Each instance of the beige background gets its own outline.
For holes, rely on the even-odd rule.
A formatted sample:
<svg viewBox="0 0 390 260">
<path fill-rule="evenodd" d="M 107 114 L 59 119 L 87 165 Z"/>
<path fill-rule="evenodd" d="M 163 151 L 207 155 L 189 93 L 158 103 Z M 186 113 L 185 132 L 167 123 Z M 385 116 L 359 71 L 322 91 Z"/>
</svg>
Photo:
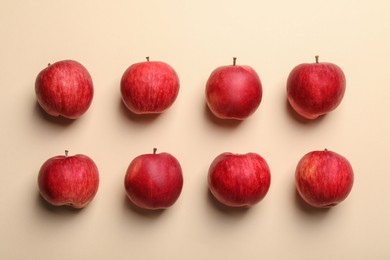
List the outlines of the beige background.
<svg viewBox="0 0 390 260">
<path fill-rule="evenodd" d="M 390 259 L 390 208 L 389 119 L 390 77 L 390 1 L 381 0 L 366 1 L 338 0 L 319 1 L 305 0 L 286 1 L 224 0 L 208 1 L 156 0 L 134 1 L 0 1 L 0 79 L 1 97 L 0 202 L 2 206 L 0 218 L 0 259 Z M 272 180 L 270 191 L 262 202 L 249 210 L 232 210 L 219 206 L 208 194 L 206 179 L 208 167 L 215 156 L 226 151 L 241 153 L 257 152 L 267 160 L 271 168 Z M 152 152 L 153 147 L 174 154 L 182 164 L 185 181 L 181 197 L 172 208 L 158 213 L 142 212 L 130 206 L 125 196 L 123 184 L 124 173 L 132 158 L 140 154 Z M 334 62 L 344 69 L 347 79 L 347 90 L 342 104 L 331 114 L 311 122 L 300 120 L 288 107 L 285 94 L 285 84 L 289 71 L 298 63 L 314 61 L 314 55 L 320 55 L 320 60 Z M 101 180 L 99 191 L 92 203 L 82 211 L 49 207 L 38 195 L 36 180 L 39 167 L 47 158 L 63 153 L 67 148 L 71 154 L 84 153 L 93 158 L 98 166 Z M 34 86 L 35 76 L 48 64 L 62 59 L 75 59 L 86 66 L 94 80 L 95 94 L 92 106 L 82 118 L 71 123 L 50 118 L 41 111 L 35 100 Z M 297 162 L 306 152 L 325 148 L 341 153 L 349 159 L 355 170 L 355 185 L 347 200 L 331 210 L 313 210 L 304 205 L 296 195 L 293 176 Z M 240 124 L 222 122 L 214 119 L 206 109 L 204 97 L 205 82 L 214 68 L 232 63 L 232 56 L 238 57 L 237 63 L 250 65 L 258 72 L 263 84 L 263 101 L 255 114 Z M 130 64 L 144 60 L 146 56 L 169 63 L 176 69 L 181 81 L 181 89 L 177 100 L 170 110 L 157 117 L 135 117 L 126 112 L 120 100 L 119 83 L 121 75 Z"/>
</svg>

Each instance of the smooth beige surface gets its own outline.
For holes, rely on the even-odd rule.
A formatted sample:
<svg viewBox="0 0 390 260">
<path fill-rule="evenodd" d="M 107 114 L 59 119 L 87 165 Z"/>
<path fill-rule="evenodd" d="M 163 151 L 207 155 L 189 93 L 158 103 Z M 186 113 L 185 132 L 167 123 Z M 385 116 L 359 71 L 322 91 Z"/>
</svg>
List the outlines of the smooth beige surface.
<svg viewBox="0 0 390 260">
<path fill-rule="evenodd" d="M 339 0 L 251 1 L 177 1 L 18 1 L 2 0 L 0 4 L 0 111 L 1 115 L 0 184 L 0 259 L 292 259 L 390 259 L 390 165 L 389 160 L 390 136 L 390 1 L 365 1 Z M 226 151 L 241 153 L 257 152 L 267 160 L 271 169 L 272 181 L 268 195 L 261 203 L 248 210 L 232 210 L 219 206 L 208 194 L 206 178 L 208 167 L 215 156 Z M 127 201 L 123 185 L 125 171 L 132 158 L 140 154 L 152 152 L 153 147 L 169 152 L 178 158 L 184 171 L 184 187 L 180 198 L 173 207 L 163 212 L 151 213 L 136 210 Z M 342 104 L 333 113 L 312 122 L 301 120 L 290 110 L 286 100 L 285 85 L 288 74 L 296 64 L 314 61 L 315 55 L 320 55 L 320 60 L 336 63 L 345 71 L 348 88 Z M 39 196 L 36 181 L 38 171 L 42 163 L 50 157 L 64 153 L 65 148 L 72 154 L 85 153 L 94 159 L 100 171 L 101 184 L 97 195 L 88 207 L 80 211 L 49 207 Z M 94 80 L 95 96 L 91 107 L 82 118 L 70 123 L 45 116 L 37 104 L 34 91 L 35 77 L 48 63 L 64 59 L 75 59 L 86 66 Z M 341 153 L 350 160 L 355 172 L 355 184 L 349 198 L 332 210 L 314 210 L 304 205 L 296 194 L 294 184 L 294 170 L 299 159 L 309 151 L 326 148 Z M 176 69 L 181 81 L 181 89 L 177 100 L 167 112 L 157 117 L 135 117 L 127 113 L 120 100 L 119 83 L 123 71 L 133 63 L 145 60 L 146 56 L 169 63 Z M 250 65 L 258 72 L 263 84 L 263 101 L 254 115 L 241 123 L 225 123 L 214 119 L 205 107 L 204 87 L 209 74 L 218 66 L 230 64 L 234 55 L 238 64 Z"/>
</svg>

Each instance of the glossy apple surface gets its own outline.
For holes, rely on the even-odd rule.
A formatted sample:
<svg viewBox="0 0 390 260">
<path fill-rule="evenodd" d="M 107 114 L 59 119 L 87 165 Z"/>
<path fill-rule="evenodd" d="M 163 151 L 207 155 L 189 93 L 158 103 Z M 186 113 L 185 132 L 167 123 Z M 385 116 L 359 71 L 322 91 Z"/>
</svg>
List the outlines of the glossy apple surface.
<svg viewBox="0 0 390 260">
<path fill-rule="evenodd" d="M 341 102 L 344 96 L 346 87 L 346 81 L 345 76 L 340 67 L 333 63 L 321 62 L 318 61 L 318 56 L 316 56 L 316 63 L 306 63 L 296 66 L 290 73 L 287 80 L 287 97 L 291 106 L 298 114 L 307 119 L 313 119 L 330 112 L 337 108 Z"/>
<path fill-rule="evenodd" d="M 168 109 L 175 101 L 178 95 L 180 87 L 180 82 L 177 74 L 173 68 L 169 64 L 158 61 L 150 61 L 147 56 L 147 61 L 133 64 L 126 70 L 122 76 L 120 86 L 122 99 L 127 108 L 132 112 L 136 114 L 156 114 L 161 113 Z"/>
<path fill-rule="evenodd" d="M 49 65 L 38 74 L 35 83 L 35 91 L 37 100 L 44 111 L 53 116 L 60 116 L 71 119 L 76 119 L 83 115 L 87 111 L 91 104 L 94 93 L 92 78 L 87 70 L 83 65 L 76 61 L 70 60 L 63 60 Z"/>
<path fill-rule="evenodd" d="M 72 156 L 68 156 L 68 152 L 66 150 L 65 155 L 56 156 L 49 159 L 41 166 L 38 176 L 38 187 L 41 195 L 47 202 L 54 206 L 60 206 L 65 205 L 77 208 L 82 208 L 88 205 L 92 200 L 97 192 L 99 184 L 99 174 L 97 166 L 92 159 L 85 155 L 79 154 Z"/>
<path fill-rule="evenodd" d="M 271 179 L 270 170 L 265 160 L 259 155 L 255 153 L 240 154 L 226 153 L 222 153 L 214 159 L 209 169 L 208 176 L 208 185 L 211 192 L 218 201 L 227 206 L 234 207 L 250 207 L 261 201 L 266 195 L 269 189 Z"/>
<path fill-rule="evenodd" d="M 302 199 L 312 206 L 318 208 L 328 208 L 336 205 L 346 199 L 352 189 L 354 180 L 354 175 L 352 167 L 348 160 L 340 154 L 327 150 L 321 151 L 313 151 L 303 156 L 296 167 L 295 178 L 296 187 Z"/>
<path fill-rule="evenodd" d="M 124 181 L 125 188 L 128 198 L 137 206 L 144 209 L 156 210 L 157 209 L 165 209 L 171 207 L 178 199 L 181 193 L 183 185 L 183 179 L 182 170 L 178 160 L 175 157 L 168 153 L 156 153 L 156 148 L 153 153 L 140 155 L 133 159 L 127 169 Z"/>
<path fill-rule="evenodd" d="M 216 68 L 210 75 L 206 84 L 205 92 L 207 105 L 212 113 L 217 117 L 223 119 L 227 119 L 244 120 L 254 113 L 260 105 L 262 98 L 262 85 L 259 77 L 255 70 L 246 65 L 236 65 L 236 58 L 234 58 L 233 65 L 223 66 Z"/>
</svg>

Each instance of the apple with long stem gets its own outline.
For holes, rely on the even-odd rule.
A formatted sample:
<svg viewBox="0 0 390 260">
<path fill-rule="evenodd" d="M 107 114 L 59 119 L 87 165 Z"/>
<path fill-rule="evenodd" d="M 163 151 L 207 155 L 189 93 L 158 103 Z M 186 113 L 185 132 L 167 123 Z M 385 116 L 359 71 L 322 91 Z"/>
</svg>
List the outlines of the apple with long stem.
<svg viewBox="0 0 390 260">
<path fill-rule="evenodd" d="M 244 120 L 254 113 L 260 105 L 262 98 L 262 85 L 259 77 L 255 70 L 248 65 L 236 65 L 236 56 L 233 59 L 233 65 L 222 66 L 215 69 L 208 78 L 205 91 L 207 105 L 212 113 L 217 117 L 221 119 L 225 119 Z"/>
<path fill-rule="evenodd" d="M 183 185 L 183 177 L 181 165 L 175 157 L 168 153 L 156 153 L 157 149 L 155 147 L 152 154 L 142 154 L 133 159 L 129 165 L 125 175 L 124 184 L 127 196 L 132 203 L 140 208 L 151 210 L 164 209 L 171 207 L 178 199 L 181 193 Z"/>
<path fill-rule="evenodd" d="M 133 64 L 123 73 L 121 80 L 120 87 L 122 99 L 126 107 L 132 112 L 136 114 L 159 114 L 165 111 L 172 106 L 178 95 L 180 87 L 180 83 L 179 78 L 175 70 L 167 63 L 159 61 L 150 61 L 148 57 L 146 57 L 147 61 Z"/>
<path fill-rule="evenodd" d="M 38 186 L 41 196 L 50 204 L 54 206 L 61 206 L 65 205 L 77 208 L 83 208 L 89 204 L 93 199 L 98 190 L 99 184 L 99 174 L 97 166 L 91 158 L 83 154 L 79 154 L 69 157 L 67 149 L 64 155 L 55 156 L 45 161 L 39 170 L 38 179 Z"/>
<path fill-rule="evenodd" d="M 341 68 L 337 64 L 326 62 L 319 62 L 319 56 L 315 56 L 316 60 L 315 63 L 304 63 L 297 66 L 290 72 L 287 81 L 287 97 L 291 106 L 298 114 L 307 119 L 314 119 L 322 115 L 329 113 L 338 107 L 344 97 L 346 86 L 346 78 Z"/>
<path fill-rule="evenodd" d="M 35 90 L 37 101 L 45 112 L 52 116 L 61 116 L 70 119 L 76 119 L 82 116 L 88 109 L 91 105 L 94 93 L 92 78 L 86 68 L 78 62 L 73 60 L 64 60 L 50 64 L 38 74 L 35 83 Z"/>
</svg>

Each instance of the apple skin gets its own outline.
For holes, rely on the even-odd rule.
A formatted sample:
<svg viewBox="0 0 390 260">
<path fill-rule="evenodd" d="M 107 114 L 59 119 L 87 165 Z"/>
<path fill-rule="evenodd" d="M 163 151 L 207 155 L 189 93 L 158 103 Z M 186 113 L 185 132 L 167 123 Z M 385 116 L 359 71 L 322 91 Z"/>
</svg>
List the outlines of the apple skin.
<svg viewBox="0 0 390 260">
<path fill-rule="evenodd" d="M 120 87 L 122 99 L 126 107 L 135 114 L 158 114 L 167 110 L 175 101 L 179 93 L 180 85 L 179 77 L 175 71 L 169 64 L 159 61 L 150 61 L 147 56 L 147 61 L 134 64 L 127 68 L 123 74 L 121 80 Z"/>
<path fill-rule="evenodd" d="M 322 151 L 312 151 L 303 156 L 296 167 L 295 178 L 295 182 L 297 190 L 300 195 L 305 202 L 310 205 L 317 208 L 329 208 L 334 206 L 346 199 L 352 189 L 354 180 L 354 175 L 352 167 L 348 160 L 341 155 L 329 150 L 324 150 Z"/>
<path fill-rule="evenodd" d="M 87 111 L 91 104 L 94 95 L 94 91 L 92 79 L 89 73 L 85 67 L 77 61 L 69 60 L 63 60 L 49 65 L 38 74 L 35 83 L 35 91 L 37 100 L 41 107 L 45 111 L 50 115 L 55 117 L 60 116 L 70 119 L 76 119 L 82 116 Z"/>
<path fill-rule="evenodd" d="M 318 62 L 318 56 L 316 56 L 316 63 L 306 63 L 296 66 L 290 73 L 287 80 L 287 94 L 288 100 L 292 108 L 301 116 L 307 119 L 313 119 L 330 112 L 337 108 L 341 102 L 344 96 L 346 87 L 346 81 L 345 76 L 340 67 L 332 63 L 322 62 Z"/>
<path fill-rule="evenodd" d="M 128 167 L 125 175 L 124 184 L 127 196 L 132 203 L 140 208 L 150 210 L 166 209 L 172 206 L 178 199 L 181 193 L 183 185 L 183 176 L 181 167 L 179 162 L 175 157 L 168 153 L 157 153 L 155 148 L 153 154 L 142 154 L 133 159 Z"/>
<path fill-rule="evenodd" d="M 208 174 L 208 186 L 210 191 L 219 202 L 230 207 L 242 207 L 247 208 L 252 206 L 261 201 L 267 194 L 270 186 L 271 178 L 269 166 L 263 157 L 255 153 L 240 154 L 236 154 L 225 152 L 216 157 L 210 166 Z"/>
<path fill-rule="evenodd" d="M 205 91 L 207 105 L 212 113 L 217 117 L 221 119 L 225 119 L 244 120 L 254 113 L 260 105 L 262 98 L 262 85 L 259 77 L 255 70 L 246 65 L 236 65 L 236 57 L 233 60 L 233 65 L 222 66 L 215 69 L 208 78 Z"/>
<path fill-rule="evenodd" d="M 72 156 L 68 156 L 68 152 L 66 150 L 65 155 L 56 156 L 49 159 L 41 166 L 38 176 L 38 186 L 41 196 L 50 204 L 54 206 L 62 206 L 64 205 L 79 209 L 86 207 L 93 199 L 98 191 L 99 183 L 99 174 L 97 166 L 92 159 L 85 155 L 79 154 Z"/>
</svg>

